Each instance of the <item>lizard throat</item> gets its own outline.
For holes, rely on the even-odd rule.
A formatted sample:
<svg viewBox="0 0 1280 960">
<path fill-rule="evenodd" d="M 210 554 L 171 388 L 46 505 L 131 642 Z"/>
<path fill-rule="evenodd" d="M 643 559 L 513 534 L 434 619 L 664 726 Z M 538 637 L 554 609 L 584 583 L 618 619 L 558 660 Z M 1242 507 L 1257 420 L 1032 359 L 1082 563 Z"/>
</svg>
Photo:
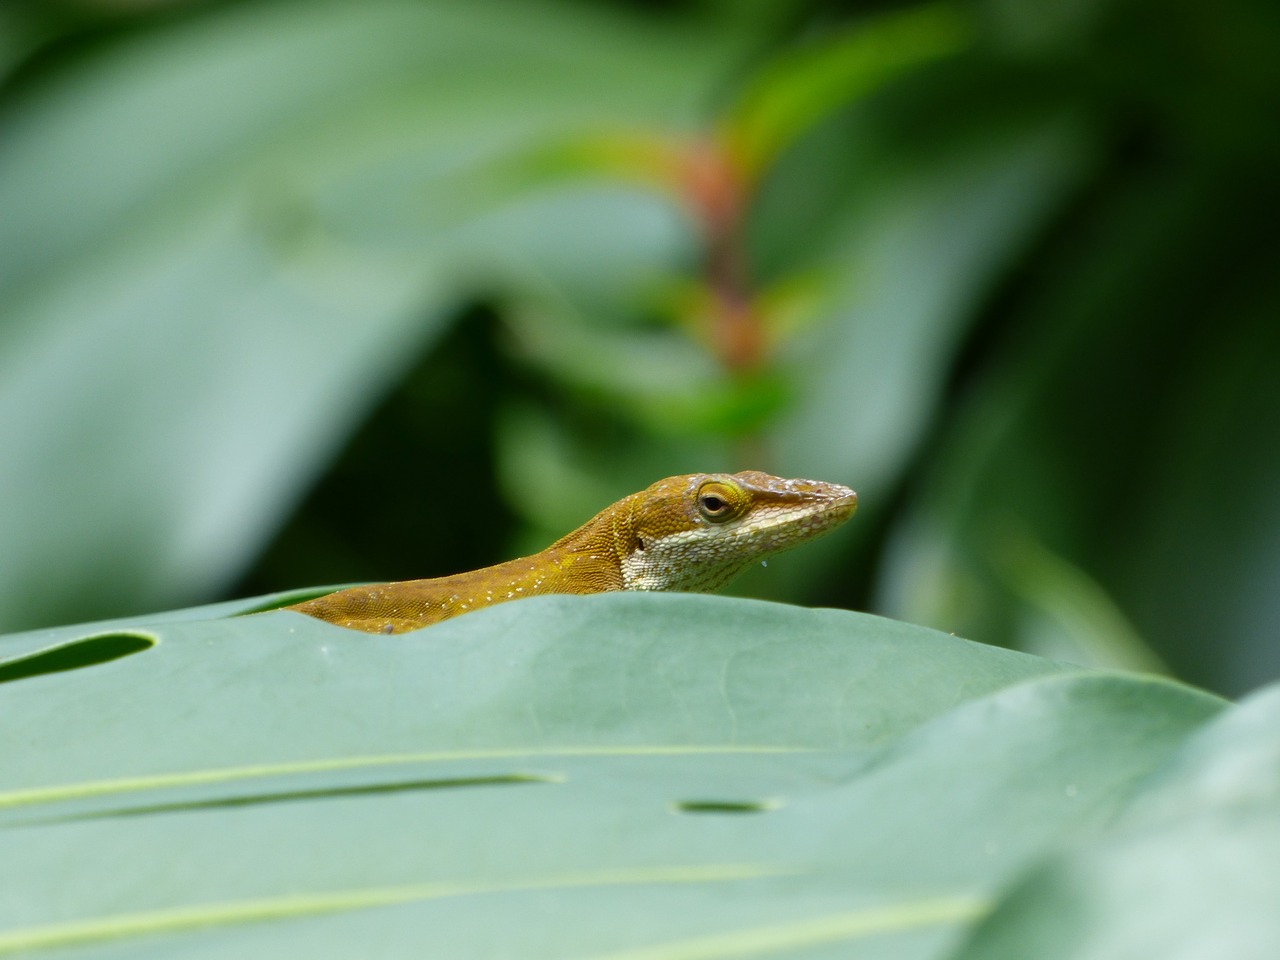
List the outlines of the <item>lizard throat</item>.
<svg viewBox="0 0 1280 960">
<path fill-rule="evenodd" d="M 752 563 L 810 539 L 840 524 L 853 511 L 828 505 L 799 511 L 795 506 L 757 509 L 749 519 L 722 526 L 703 525 L 662 535 L 647 541 L 644 550 L 631 552 L 620 561 L 624 590 L 664 590 L 711 592 L 725 585 Z"/>
</svg>

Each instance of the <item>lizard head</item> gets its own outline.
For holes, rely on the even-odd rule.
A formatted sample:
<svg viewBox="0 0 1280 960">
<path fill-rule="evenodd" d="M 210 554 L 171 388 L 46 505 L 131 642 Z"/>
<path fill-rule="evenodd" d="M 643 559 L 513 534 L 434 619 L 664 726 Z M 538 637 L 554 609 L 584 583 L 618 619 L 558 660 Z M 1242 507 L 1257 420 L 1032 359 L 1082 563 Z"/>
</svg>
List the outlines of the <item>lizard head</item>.
<svg viewBox="0 0 1280 960">
<path fill-rule="evenodd" d="M 624 500 L 614 532 L 625 590 L 715 591 L 752 563 L 829 531 L 851 517 L 857 506 L 855 491 L 841 485 L 801 479 L 781 479 L 757 470 L 732 474 L 698 474 L 667 478 Z"/>
</svg>

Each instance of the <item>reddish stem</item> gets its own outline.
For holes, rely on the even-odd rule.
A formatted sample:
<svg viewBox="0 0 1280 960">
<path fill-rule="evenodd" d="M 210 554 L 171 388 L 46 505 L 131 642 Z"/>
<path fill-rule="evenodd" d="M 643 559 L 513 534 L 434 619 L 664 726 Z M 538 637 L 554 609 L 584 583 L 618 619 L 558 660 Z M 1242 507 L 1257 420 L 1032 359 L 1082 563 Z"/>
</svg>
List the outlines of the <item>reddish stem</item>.
<svg viewBox="0 0 1280 960">
<path fill-rule="evenodd" d="M 747 372 L 759 367 L 765 359 L 765 340 L 760 316 L 751 291 L 742 231 L 748 200 L 748 186 L 726 152 L 715 141 L 705 140 L 691 145 L 685 153 L 683 168 L 684 194 L 702 230 L 706 251 L 704 265 L 705 277 L 712 304 L 708 332 L 714 351 L 728 369 L 735 372 Z"/>
</svg>

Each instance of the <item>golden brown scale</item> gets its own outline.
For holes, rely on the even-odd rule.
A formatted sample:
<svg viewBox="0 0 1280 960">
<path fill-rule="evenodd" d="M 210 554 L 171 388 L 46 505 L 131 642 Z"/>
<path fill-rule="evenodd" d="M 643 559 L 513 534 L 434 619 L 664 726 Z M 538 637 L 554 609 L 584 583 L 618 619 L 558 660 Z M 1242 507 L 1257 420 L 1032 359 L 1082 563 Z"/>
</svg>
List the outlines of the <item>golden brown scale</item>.
<svg viewBox="0 0 1280 960">
<path fill-rule="evenodd" d="M 720 588 L 749 564 L 828 531 L 848 519 L 856 509 L 857 497 L 848 487 L 809 480 L 785 480 L 755 470 L 736 474 L 698 474 L 667 478 L 606 508 L 590 521 L 537 554 L 474 571 L 445 577 L 350 588 L 286 608 L 346 627 L 373 633 L 400 633 L 507 600 L 552 593 L 585 594 L 619 590 L 670 590 L 711 591 Z"/>
</svg>

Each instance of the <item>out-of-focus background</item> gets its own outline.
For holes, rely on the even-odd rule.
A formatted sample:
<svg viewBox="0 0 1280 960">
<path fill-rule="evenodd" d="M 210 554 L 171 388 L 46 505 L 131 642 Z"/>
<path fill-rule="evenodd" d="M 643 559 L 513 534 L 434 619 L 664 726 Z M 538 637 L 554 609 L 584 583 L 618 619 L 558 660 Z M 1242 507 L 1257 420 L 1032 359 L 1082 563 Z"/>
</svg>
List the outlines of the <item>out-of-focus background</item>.
<svg viewBox="0 0 1280 960">
<path fill-rule="evenodd" d="M 538 549 L 617 498 L 671 473 L 750 468 L 848 483 L 861 493 L 860 513 L 846 530 L 748 574 L 738 593 L 868 610 L 1076 662 L 1160 670 L 1232 695 L 1280 676 L 1280 7 L 1271 0 L 976 0 L 952 3 L 257 0 L 213 2 L 9 0 L 0 10 L 0 630 L 10 631 L 317 584 L 437 576 Z"/>
</svg>

